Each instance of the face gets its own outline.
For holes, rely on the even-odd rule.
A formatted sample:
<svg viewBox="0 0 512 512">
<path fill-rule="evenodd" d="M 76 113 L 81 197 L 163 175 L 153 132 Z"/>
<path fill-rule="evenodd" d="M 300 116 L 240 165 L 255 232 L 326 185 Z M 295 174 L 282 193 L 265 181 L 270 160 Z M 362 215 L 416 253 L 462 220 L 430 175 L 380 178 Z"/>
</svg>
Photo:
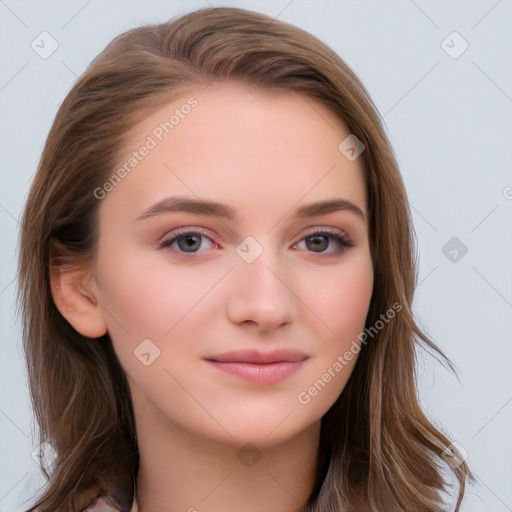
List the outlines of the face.
<svg viewBox="0 0 512 512">
<path fill-rule="evenodd" d="M 127 373 L 136 412 L 155 422 L 220 442 L 239 445 L 249 442 L 262 446 L 282 442 L 315 425 L 340 395 L 356 362 L 358 335 L 364 328 L 372 292 L 373 280 L 362 157 L 349 161 L 337 147 L 351 133 L 326 107 L 291 92 L 256 92 L 235 84 L 218 84 L 203 90 L 198 89 L 157 111 L 134 127 L 113 178 L 99 192 L 99 240 L 94 272 L 95 293 L 120 362 Z"/>
</svg>

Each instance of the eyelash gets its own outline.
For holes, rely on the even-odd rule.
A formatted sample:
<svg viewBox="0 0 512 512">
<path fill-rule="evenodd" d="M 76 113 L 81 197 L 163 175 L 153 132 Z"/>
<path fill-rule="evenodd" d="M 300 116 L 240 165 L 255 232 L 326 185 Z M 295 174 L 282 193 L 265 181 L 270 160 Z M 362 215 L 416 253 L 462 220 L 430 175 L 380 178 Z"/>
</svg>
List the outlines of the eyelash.
<svg viewBox="0 0 512 512">
<path fill-rule="evenodd" d="M 341 248 L 336 251 L 336 253 L 331 253 L 308 251 L 313 253 L 331 257 L 340 255 L 355 245 L 344 235 L 342 233 L 331 231 L 325 229 L 321 229 L 307 234 L 307 235 L 300 239 L 294 246 L 306 239 L 316 236 L 327 236 L 332 240 L 336 241 Z M 184 229 L 176 231 L 169 237 L 163 239 L 157 243 L 157 249 L 165 249 L 169 247 L 177 240 L 185 235 L 200 235 L 210 239 L 213 243 L 217 243 L 215 241 L 209 233 L 201 230 L 192 230 L 188 228 L 184 228 Z M 178 251 L 181 254 L 185 254 L 196 255 L 201 253 L 199 252 L 190 252 L 190 253 Z"/>
</svg>

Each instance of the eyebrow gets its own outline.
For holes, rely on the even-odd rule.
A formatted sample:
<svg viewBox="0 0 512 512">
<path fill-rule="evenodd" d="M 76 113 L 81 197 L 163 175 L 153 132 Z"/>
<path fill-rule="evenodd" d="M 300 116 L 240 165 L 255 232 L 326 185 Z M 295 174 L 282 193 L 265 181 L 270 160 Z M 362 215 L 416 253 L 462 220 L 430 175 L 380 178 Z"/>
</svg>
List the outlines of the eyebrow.
<svg viewBox="0 0 512 512">
<path fill-rule="evenodd" d="M 185 212 L 202 215 L 215 216 L 229 220 L 236 220 L 240 218 L 238 211 L 230 205 L 214 201 L 182 196 L 175 196 L 166 198 L 156 203 L 143 212 L 140 216 L 136 218 L 133 222 L 141 221 L 163 213 L 176 212 Z M 335 198 L 328 200 L 307 204 L 297 208 L 291 220 L 299 220 L 310 217 L 326 214 L 337 211 L 347 211 L 355 214 L 365 220 L 365 215 L 362 209 L 348 200 Z"/>
</svg>

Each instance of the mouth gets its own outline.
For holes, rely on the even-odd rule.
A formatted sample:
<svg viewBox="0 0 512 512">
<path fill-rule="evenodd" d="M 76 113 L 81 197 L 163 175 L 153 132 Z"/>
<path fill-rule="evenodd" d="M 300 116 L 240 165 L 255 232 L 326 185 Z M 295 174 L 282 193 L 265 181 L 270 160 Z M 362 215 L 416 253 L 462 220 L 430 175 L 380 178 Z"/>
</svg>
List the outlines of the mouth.
<svg viewBox="0 0 512 512">
<path fill-rule="evenodd" d="M 254 383 L 265 384 L 276 384 L 286 379 L 298 370 L 309 357 L 307 354 L 293 349 L 283 349 L 265 353 L 256 351 L 237 351 L 216 355 L 205 359 L 208 364 L 223 372 L 235 377 Z"/>
</svg>

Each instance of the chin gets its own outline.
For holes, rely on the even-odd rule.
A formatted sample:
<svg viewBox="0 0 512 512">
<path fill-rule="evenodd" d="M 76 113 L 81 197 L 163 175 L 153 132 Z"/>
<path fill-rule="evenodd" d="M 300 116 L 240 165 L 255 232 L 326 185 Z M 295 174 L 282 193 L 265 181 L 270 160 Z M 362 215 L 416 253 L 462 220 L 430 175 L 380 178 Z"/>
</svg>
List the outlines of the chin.
<svg viewBox="0 0 512 512">
<path fill-rule="evenodd" d="M 305 415 L 306 411 L 301 410 L 302 406 L 297 405 L 296 407 L 280 407 L 269 408 L 265 411 L 260 409 L 257 414 L 239 410 L 237 415 L 228 418 L 212 414 L 226 430 L 222 428 L 215 422 L 216 429 L 210 431 L 213 439 L 217 442 L 234 446 L 238 448 L 248 443 L 252 443 L 260 449 L 270 448 L 287 442 L 309 429 L 320 423 L 321 414 Z"/>
</svg>

